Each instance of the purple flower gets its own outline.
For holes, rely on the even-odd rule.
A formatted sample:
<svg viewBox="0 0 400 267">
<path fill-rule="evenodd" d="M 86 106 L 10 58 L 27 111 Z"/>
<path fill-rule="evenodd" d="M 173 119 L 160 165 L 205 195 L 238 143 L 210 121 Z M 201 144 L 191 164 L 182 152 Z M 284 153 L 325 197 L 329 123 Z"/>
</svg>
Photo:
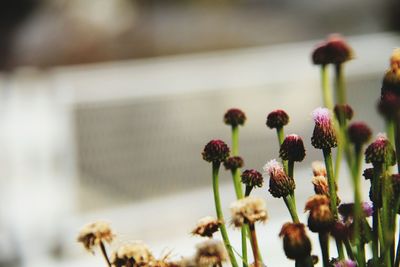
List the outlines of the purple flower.
<svg viewBox="0 0 400 267">
<path fill-rule="evenodd" d="M 337 146 L 337 140 L 335 131 L 333 127 L 329 111 L 328 109 L 319 107 L 313 111 L 312 115 L 315 122 L 315 126 L 311 140 L 312 145 L 318 149 L 329 149 Z"/>
</svg>

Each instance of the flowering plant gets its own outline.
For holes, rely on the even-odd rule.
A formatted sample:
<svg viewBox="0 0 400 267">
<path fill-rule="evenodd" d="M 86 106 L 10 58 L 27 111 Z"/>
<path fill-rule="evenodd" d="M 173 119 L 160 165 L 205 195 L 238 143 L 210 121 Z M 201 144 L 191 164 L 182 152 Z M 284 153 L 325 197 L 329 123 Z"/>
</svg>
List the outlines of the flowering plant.
<svg viewBox="0 0 400 267">
<path fill-rule="evenodd" d="M 294 260 L 296 266 L 310 267 L 316 264 L 318 257 L 312 254 L 312 246 L 306 229 L 318 234 L 321 251 L 320 260 L 324 267 L 337 266 L 384 266 L 391 267 L 400 265 L 400 236 L 396 239 L 396 219 L 400 209 L 400 157 L 395 155 L 400 153 L 400 50 L 395 50 L 390 60 L 390 65 L 384 76 L 380 95 L 377 107 L 386 124 L 386 134 L 380 134 L 370 143 L 372 132 L 364 122 L 351 122 L 353 111 L 347 102 L 344 69 L 345 63 L 353 58 L 353 50 L 339 35 L 332 35 L 313 50 L 312 57 L 313 63 L 320 67 L 323 107 L 317 108 L 311 113 L 315 124 L 310 142 L 314 148 L 320 150 L 323 161 L 312 163 L 313 177 L 312 182 L 315 194 L 308 199 L 304 206 L 309 215 L 306 224 L 299 221 L 295 194 L 296 182 L 294 173 L 295 165 L 302 161 L 306 155 L 303 140 L 299 135 L 293 134 L 285 136 L 284 127 L 290 122 L 289 115 L 283 110 L 274 110 L 267 115 L 266 126 L 276 130 L 279 147 L 279 160 L 272 159 L 266 163 L 261 173 L 255 169 L 242 170 L 244 162 L 239 153 L 239 127 L 246 123 L 246 114 L 238 108 L 229 109 L 224 116 L 224 122 L 231 127 L 232 145 L 231 150 L 223 140 L 215 139 L 206 144 L 202 153 L 202 159 L 211 163 L 212 179 L 216 218 L 208 216 L 201 219 L 191 233 L 210 239 L 198 246 L 196 256 L 176 262 L 169 261 L 167 257 L 156 260 L 145 245 L 140 243 L 123 246 L 109 258 L 103 241 L 111 242 L 113 238 L 111 231 L 105 224 L 92 224 L 83 229 L 78 239 L 87 249 L 92 250 L 95 245 L 99 246 L 109 266 L 221 266 L 224 261 L 229 261 L 233 267 L 244 266 L 261 267 L 268 263 L 268 259 L 262 259 L 262 253 L 259 249 L 255 224 L 265 222 L 268 218 L 265 200 L 251 195 L 252 190 L 257 187 L 264 187 L 264 180 L 269 180 L 268 190 L 273 197 L 282 199 L 293 221 L 284 223 L 278 235 L 282 238 L 284 253 L 290 259 Z M 240 263 L 237 258 L 226 229 L 226 222 L 221 205 L 219 187 L 219 174 L 221 165 L 231 172 L 233 184 L 237 200 L 231 204 L 231 224 L 241 231 L 241 244 Z M 338 189 L 337 183 L 342 161 L 346 163 L 353 186 L 353 203 L 342 203 L 337 193 Z M 361 193 L 361 175 L 370 181 L 369 203 L 362 200 Z M 330 86 L 331 82 L 328 70 L 332 65 L 334 70 L 334 91 Z M 211 239 L 216 232 L 220 232 L 223 243 Z M 336 251 L 328 247 L 332 238 L 336 245 Z M 372 165 L 362 172 L 362 161 Z M 366 247 L 371 247 L 371 253 L 366 253 Z M 248 251 L 252 251 L 252 260 L 249 259 Z M 393 167 L 397 162 L 397 172 Z M 335 159 L 332 150 L 336 150 Z"/>
</svg>

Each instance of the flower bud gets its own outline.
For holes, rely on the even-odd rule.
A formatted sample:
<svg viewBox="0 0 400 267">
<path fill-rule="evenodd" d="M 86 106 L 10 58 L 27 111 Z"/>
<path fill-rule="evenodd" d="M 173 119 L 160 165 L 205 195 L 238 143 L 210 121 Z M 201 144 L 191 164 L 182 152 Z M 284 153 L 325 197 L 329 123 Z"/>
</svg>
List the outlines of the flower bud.
<svg viewBox="0 0 400 267">
<path fill-rule="evenodd" d="M 271 160 L 263 167 L 264 173 L 264 177 L 270 177 L 269 190 L 273 197 L 279 198 L 287 196 L 293 192 L 295 188 L 295 184 L 294 179 L 286 175 L 281 164 L 275 160 Z"/>
<path fill-rule="evenodd" d="M 203 267 L 212 266 L 222 266 L 223 262 L 227 261 L 227 254 L 224 246 L 221 241 L 211 239 L 201 243 L 196 246 L 197 251 L 195 257 L 195 266 Z"/>
<path fill-rule="evenodd" d="M 315 194 L 320 195 L 324 195 L 330 198 L 330 195 L 328 181 L 326 176 L 316 176 L 312 178 L 312 183 L 314 187 L 314 190 Z M 338 195 L 336 197 L 338 205 L 341 201 Z M 336 191 L 338 191 L 338 187 L 336 181 L 335 184 Z"/>
<path fill-rule="evenodd" d="M 129 244 L 122 245 L 117 251 L 113 252 L 111 256 L 111 260 L 112 266 L 118 267 L 129 266 L 148 266 L 150 262 L 154 260 L 154 258 L 148 247 L 144 243 L 140 241 L 136 241 L 136 242 Z"/>
<path fill-rule="evenodd" d="M 196 226 L 192 231 L 193 236 L 194 235 L 198 235 L 204 237 L 212 237 L 214 233 L 218 231 L 220 224 L 221 226 L 221 222 L 217 219 L 210 216 L 206 216 L 206 217 L 201 218 L 198 222 Z"/>
<path fill-rule="evenodd" d="M 81 242 L 88 251 L 93 252 L 94 247 L 100 245 L 101 242 L 105 242 L 110 243 L 114 240 L 114 235 L 108 223 L 100 221 L 92 223 L 86 225 L 80 230 L 79 235 L 77 239 L 78 242 Z"/>
<path fill-rule="evenodd" d="M 236 227 L 242 227 L 246 223 L 250 223 L 252 224 L 258 221 L 265 222 L 268 218 L 267 214 L 265 201 L 261 198 L 253 197 L 246 197 L 233 202 L 231 206 L 232 222 Z"/>
<path fill-rule="evenodd" d="M 272 129 L 275 128 L 279 129 L 288 124 L 289 120 L 289 117 L 287 113 L 283 110 L 277 109 L 279 110 L 272 111 L 272 112 L 268 114 L 266 124 L 268 127 Z"/>
<path fill-rule="evenodd" d="M 263 183 L 263 176 L 256 170 L 252 169 L 250 170 L 246 170 L 242 173 L 241 178 L 242 183 L 249 187 L 262 187 Z"/>
<path fill-rule="evenodd" d="M 319 44 L 314 50 L 312 54 L 312 59 L 313 63 L 317 65 L 336 64 L 340 64 L 352 59 L 353 59 L 353 52 L 351 48 L 344 40 L 341 36 L 337 34 L 329 35 L 327 40 Z"/>
<path fill-rule="evenodd" d="M 372 163 L 373 165 L 386 163 L 387 164 L 391 166 L 393 166 L 396 162 L 396 157 L 395 152 L 391 144 L 385 135 L 379 134 L 374 142 L 368 146 L 365 152 L 365 157 L 366 163 Z"/>
<path fill-rule="evenodd" d="M 354 203 L 342 203 L 338 208 L 338 210 L 339 214 L 343 217 L 343 221 L 352 221 L 354 217 Z M 372 204 L 371 204 L 367 202 L 362 202 L 361 205 L 362 212 L 364 216 L 364 217 L 368 217 L 372 216 L 373 212 L 373 209 Z"/>
<path fill-rule="evenodd" d="M 332 266 L 335 267 L 357 267 L 357 266 L 356 262 L 348 259 L 344 260 L 336 261 L 334 261 Z"/>
<path fill-rule="evenodd" d="M 286 256 L 290 259 L 302 259 L 306 257 L 310 256 L 311 250 L 311 243 L 306 233 L 304 224 L 300 223 L 291 223 L 289 222 L 284 224 L 279 234 L 279 236 L 283 238 L 283 243 L 284 249 Z"/>
<path fill-rule="evenodd" d="M 327 175 L 326 168 L 324 163 L 320 161 L 314 161 L 313 163 L 312 161 L 312 165 L 313 175 L 316 176 L 322 176 L 326 177 Z"/>
<path fill-rule="evenodd" d="M 229 151 L 230 153 L 229 147 L 221 140 L 211 140 L 205 147 L 202 153 L 203 158 L 205 161 L 212 162 L 223 162 L 229 155 Z"/>
<path fill-rule="evenodd" d="M 381 91 L 381 95 L 383 95 L 388 92 L 394 93 L 395 95 L 400 96 L 400 69 L 396 68 L 394 69 L 392 68 L 387 70 L 385 74 L 383 79 Z"/>
<path fill-rule="evenodd" d="M 224 120 L 225 124 L 230 125 L 234 127 L 240 125 L 244 125 L 244 124 L 246 120 L 246 116 L 244 112 L 239 109 L 235 108 L 232 108 L 227 111 L 224 116 Z"/>
<path fill-rule="evenodd" d="M 350 120 L 352 119 L 354 114 L 353 110 L 350 105 L 346 104 L 336 104 L 334 108 L 334 113 L 336 117 L 341 124 L 345 122 L 343 121 L 342 120 L 342 115 L 344 120 Z"/>
<path fill-rule="evenodd" d="M 374 172 L 374 168 L 368 168 L 364 170 L 363 175 L 366 180 L 370 180 L 371 181 L 373 180 Z"/>
<path fill-rule="evenodd" d="M 390 91 L 386 91 L 388 92 L 383 93 L 378 103 L 378 110 L 381 115 L 387 120 L 396 119 L 398 116 L 400 112 L 400 96 Z"/>
<path fill-rule="evenodd" d="M 320 233 L 325 232 L 329 232 L 331 227 L 335 221 L 332 213 L 329 206 L 330 202 L 329 198 L 324 195 L 316 195 L 310 198 L 309 198 L 307 202 L 305 207 L 305 211 L 310 211 L 308 219 L 308 226 L 311 231 Z"/>
<path fill-rule="evenodd" d="M 234 157 L 230 157 L 225 160 L 224 163 L 223 163 L 226 170 L 235 170 L 243 167 L 244 166 L 244 162 L 242 158 L 238 156 L 232 156 Z"/>
<path fill-rule="evenodd" d="M 280 148 L 279 155 L 283 160 L 293 161 L 297 161 L 300 162 L 304 159 L 305 155 L 305 150 L 303 141 L 301 137 L 295 134 L 291 134 L 293 135 L 288 135 L 284 140 Z"/>
<path fill-rule="evenodd" d="M 362 122 L 355 122 L 348 126 L 348 134 L 350 142 L 358 146 L 360 146 L 366 143 L 370 140 L 372 133 L 371 129 L 364 123 Z"/>
<path fill-rule="evenodd" d="M 329 114 L 329 110 L 325 108 L 318 108 L 313 111 L 313 118 L 315 122 L 315 126 L 311 140 L 313 146 L 318 149 L 329 149 L 337 146 L 337 140 L 335 131 L 333 127 L 331 119 Z"/>
</svg>

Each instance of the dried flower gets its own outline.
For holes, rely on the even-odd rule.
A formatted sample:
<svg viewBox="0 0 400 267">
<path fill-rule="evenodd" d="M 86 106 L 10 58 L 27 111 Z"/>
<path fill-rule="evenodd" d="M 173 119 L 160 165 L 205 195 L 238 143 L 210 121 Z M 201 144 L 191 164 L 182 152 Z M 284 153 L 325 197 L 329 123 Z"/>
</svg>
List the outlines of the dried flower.
<svg viewBox="0 0 400 267">
<path fill-rule="evenodd" d="M 201 267 L 218 266 L 222 266 L 223 262 L 227 261 L 227 254 L 223 244 L 219 241 L 210 239 L 205 241 L 201 243 L 196 246 L 197 250 L 194 261 L 195 259 L 196 266 Z"/>
<path fill-rule="evenodd" d="M 301 137 L 295 134 L 291 134 L 286 137 L 283 142 L 280 148 L 279 155 L 283 160 L 296 161 L 300 162 L 304 159 L 305 155 L 305 150 L 303 141 Z"/>
<path fill-rule="evenodd" d="M 333 267 L 355 267 L 357 266 L 356 262 L 348 259 L 344 260 L 336 261 L 333 263 Z"/>
<path fill-rule="evenodd" d="M 290 259 L 301 259 L 310 256 L 311 250 L 311 243 L 306 233 L 305 229 L 305 225 L 301 223 L 291 223 L 289 222 L 284 224 L 279 234 L 280 237 L 283 237 L 283 243 L 284 249 L 286 256 Z"/>
<path fill-rule="evenodd" d="M 111 262 L 113 267 L 125 267 L 130 266 L 134 267 L 147 266 L 154 260 L 154 258 L 148 247 L 141 241 L 137 241 L 132 243 L 123 245 L 116 251 L 112 253 L 111 258 Z"/>
<path fill-rule="evenodd" d="M 210 216 L 206 216 L 206 217 L 201 218 L 198 222 L 196 226 L 192 231 L 193 236 L 194 235 L 198 235 L 204 237 L 212 237 L 214 233 L 218 231 L 220 224 L 221 226 L 221 221 L 215 218 Z"/>
<path fill-rule="evenodd" d="M 348 126 L 348 134 L 350 142 L 358 146 L 360 146 L 366 143 L 370 140 L 372 133 L 371 129 L 364 123 L 362 122 L 355 122 Z"/>
<path fill-rule="evenodd" d="M 343 115 L 343 119 L 347 120 L 351 120 L 352 119 L 354 114 L 353 110 L 350 105 L 346 104 L 336 104 L 334 108 L 334 112 L 336 117 L 341 124 L 345 122 L 341 120 Z"/>
<path fill-rule="evenodd" d="M 77 240 L 83 244 L 86 249 L 92 252 L 94 247 L 95 246 L 100 245 L 101 242 L 104 242 L 111 243 L 114 237 L 114 235 L 108 223 L 100 221 L 92 223 L 91 223 L 84 226 L 80 231 Z"/>
<path fill-rule="evenodd" d="M 313 146 L 318 149 L 329 149 L 337 146 L 337 140 L 335 131 L 333 127 L 329 112 L 329 110 L 325 108 L 318 108 L 313 111 L 313 118 L 315 122 L 315 126 L 311 140 Z"/>
<path fill-rule="evenodd" d="M 381 115 L 387 120 L 389 120 L 397 118 L 399 114 L 400 110 L 400 95 L 396 94 L 391 91 L 387 91 L 383 93 L 379 101 L 378 102 L 378 110 Z"/>
<path fill-rule="evenodd" d="M 372 163 L 373 165 L 377 164 L 381 164 L 385 163 L 391 166 L 393 166 L 396 162 L 396 157 L 395 152 L 391 144 L 384 134 L 378 134 L 377 138 L 373 143 L 368 146 L 365 152 L 365 157 L 366 163 Z"/>
<path fill-rule="evenodd" d="M 221 140 L 216 139 L 218 140 L 211 140 L 205 147 L 202 153 L 202 156 L 205 161 L 212 162 L 223 162 L 229 155 L 230 150 L 226 143 Z"/>
<path fill-rule="evenodd" d="M 295 183 L 292 177 L 287 176 L 283 169 L 282 165 L 274 159 L 265 164 L 263 168 L 264 172 L 264 177 L 270 176 L 269 191 L 274 197 L 278 198 L 287 196 L 293 192 L 295 188 Z"/>
<path fill-rule="evenodd" d="M 283 110 L 277 109 L 279 110 L 275 110 L 268 114 L 266 124 L 269 128 L 273 129 L 274 128 L 281 128 L 286 125 L 287 125 L 289 121 L 289 117 L 287 113 Z"/>
<path fill-rule="evenodd" d="M 353 59 L 353 52 L 351 48 L 344 40 L 339 34 L 333 34 L 329 36 L 327 40 L 319 44 L 314 50 L 312 54 L 312 59 L 314 64 L 318 65 L 335 64 L 340 64 L 352 59 Z"/>
<path fill-rule="evenodd" d="M 327 172 L 324 163 L 320 161 L 314 161 L 313 163 L 312 161 L 312 165 L 313 175 L 316 176 L 322 176 L 326 177 L 327 176 Z"/>
<path fill-rule="evenodd" d="M 344 221 L 352 220 L 354 217 L 354 203 L 343 203 L 338 207 L 338 211 L 342 216 Z M 367 202 L 362 202 L 361 204 L 361 208 L 363 213 L 365 217 L 369 217 L 372 216 L 373 212 L 373 207 L 371 203 Z"/>
<path fill-rule="evenodd" d="M 328 197 L 324 195 L 315 195 L 308 199 L 307 204 L 306 202 L 305 210 L 310 212 L 308 219 L 308 225 L 309 229 L 313 232 L 329 232 L 329 231 L 335 220 L 333 215 L 329 207 L 330 201 Z"/>
<path fill-rule="evenodd" d="M 324 176 L 316 176 L 312 178 L 312 183 L 314 186 L 314 192 L 317 194 L 321 195 L 325 195 L 329 197 L 329 188 L 327 178 Z"/>
<path fill-rule="evenodd" d="M 326 42 L 322 42 L 316 46 L 312 53 L 312 60 L 313 64 L 318 65 L 326 65 L 330 63 L 326 47 Z"/>
<path fill-rule="evenodd" d="M 231 206 L 232 222 L 236 227 L 242 227 L 246 223 L 254 224 L 256 221 L 265 222 L 268 218 L 267 214 L 265 201 L 261 198 L 253 197 L 246 197 L 233 202 Z"/>
<path fill-rule="evenodd" d="M 236 108 L 232 108 L 227 111 L 224 116 L 224 120 L 225 124 L 231 125 L 231 126 L 235 127 L 239 125 L 243 125 L 244 124 L 246 120 L 246 116 L 244 112 L 241 110 Z"/>
<path fill-rule="evenodd" d="M 225 160 L 224 163 L 223 163 L 226 170 L 235 170 L 244 166 L 244 160 L 239 156 L 232 156 L 234 157 L 230 157 Z"/>
<path fill-rule="evenodd" d="M 242 173 L 241 178 L 242 183 L 249 187 L 262 187 L 263 183 L 263 176 L 257 170 L 251 169 L 250 170 L 246 170 Z"/>
</svg>

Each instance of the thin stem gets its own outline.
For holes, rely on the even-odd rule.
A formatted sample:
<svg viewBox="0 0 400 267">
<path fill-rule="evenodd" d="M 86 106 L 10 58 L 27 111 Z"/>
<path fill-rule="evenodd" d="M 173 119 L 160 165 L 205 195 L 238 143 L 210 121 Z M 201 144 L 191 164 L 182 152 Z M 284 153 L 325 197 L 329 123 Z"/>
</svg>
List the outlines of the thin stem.
<svg viewBox="0 0 400 267">
<path fill-rule="evenodd" d="M 321 232 L 320 234 L 319 232 L 319 241 L 321 249 L 322 255 L 323 266 L 325 267 L 329 267 L 329 234 L 325 232 Z"/>
<path fill-rule="evenodd" d="M 327 172 L 328 183 L 330 198 L 330 206 L 334 216 L 336 220 L 338 217 L 337 205 L 336 192 L 335 180 L 333 175 L 332 158 L 331 149 L 323 149 L 323 153 L 324 157 L 325 165 Z"/>
<path fill-rule="evenodd" d="M 247 267 L 248 265 L 247 248 L 247 238 L 246 227 L 243 226 L 241 229 L 241 233 L 242 247 L 242 259 L 243 267 Z"/>
<path fill-rule="evenodd" d="M 380 190 L 379 181 L 381 174 L 382 170 L 382 166 L 377 165 L 379 166 L 374 166 L 374 173 L 372 183 L 373 201 L 374 205 L 373 216 L 373 234 L 372 243 L 373 261 L 377 263 L 379 256 L 379 220 L 379 209 L 378 205 L 377 205 L 379 201 L 378 198 L 380 195 Z"/>
<path fill-rule="evenodd" d="M 258 246 L 257 237 L 255 229 L 254 223 L 249 223 L 250 234 L 251 238 L 250 237 L 253 254 L 254 260 L 254 267 L 260 267 L 259 253 L 257 252 L 259 251 Z"/>
<path fill-rule="evenodd" d="M 238 156 L 239 154 L 239 126 L 232 126 L 232 155 L 234 156 Z"/>
<path fill-rule="evenodd" d="M 296 209 L 292 199 L 290 195 L 283 197 L 283 198 L 286 205 L 288 209 L 292 219 L 294 223 L 298 223 L 300 222 L 298 217 Z"/>
<path fill-rule="evenodd" d="M 231 245 L 229 239 L 226 228 L 224 222 L 223 212 L 222 211 L 220 198 L 219 191 L 219 172 L 220 162 L 213 162 L 212 165 L 212 174 L 214 199 L 217 216 L 218 220 L 222 222 L 220 226 L 220 230 L 224 244 L 228 252 L 231 263 L 233 267 L 238 267 L 238 265 Z"/>
<path fill-rule="evenodd" d="M 108 257 L 104 244 L 101 240 L 100 242 L 100 248 L 105 260 L 106 260 L 108 266 L 111 267 L 111 263 Z"/>
<path fill-rule="evenodd" d="M 345 85 L 343 68 L 343 64 L 335 64 L 335 79 L 336 99 L 337 103 L 341 104 L 345 104 L 346 102 L 346 90 Z"/>
<path fill-rule="evenodd" d="M 245 189 L 245 197 L 248 197 L 250 194 L 253 188 L 252 186 L 246 186 Z"/>
<path fill-rule="evenodd" d="M 243 197 L 243 193 L 241 184 L 240 175 L 240 170 L 238 168 L 231 170 L 232 176 L 232 178 L 234 186 L 236 197 L 237 199 L 241 199 Z"/>
<path fill-rule="evenodd" d="M 394 119 L 389 119 L 385 121 L 386 123 L 386 131 L 388 140 L 392 143 L 390 144 L 395 144 L 395 138 L 397 130 L 396 124 Z"/>
<path fill-rule="evenodd" d="M 279 144 L 279 148 L 280 148 L 284 140 L 284 132 L 283 127 L 281 127 L 276 129 L 277 131 L 277 135 Z M 286 160 L 282 160 L 283 167 L 286 174 L 288 174 L 288 161 Z"/>
<path fill-rule="evenodd" d="M 343 245 L 341 240 L 337 239 L 336 240 L 336 245 L 338 253 L 338 257 L 341 261 L 342 260 L 345 258 L 344 253 Z"/>
<path fill-rule="evenodd" d="M 355 258 L 352 248 L 348 239 L 345 239 L 343 242 L 345 246 L 348 257 L 352 260 L 355 260 Z"/>
<path fill-rule="evenodd" d="M 289 160 L 288 163 L 288 171 L 287 175 L 292 178 L 294 179 L 294 161 Z"/>
<path fill-rule="evenodd" d="M 323 99 L 324 106 L 331 110 L 333 110 L 333 103 L 332 94 L 329 82 L 329 74 L 327 69 L 327 65 L 323 64 L 325 65 L 321 65 L 321 83 Z"/>
<path fill-rule="evenodd" d="M 311 256 L 308 256 L 308 257 L 296 259 L 295 263 L 295 267 L 313 267 L 314 265 L 313 261 Z"/>
</svg>

